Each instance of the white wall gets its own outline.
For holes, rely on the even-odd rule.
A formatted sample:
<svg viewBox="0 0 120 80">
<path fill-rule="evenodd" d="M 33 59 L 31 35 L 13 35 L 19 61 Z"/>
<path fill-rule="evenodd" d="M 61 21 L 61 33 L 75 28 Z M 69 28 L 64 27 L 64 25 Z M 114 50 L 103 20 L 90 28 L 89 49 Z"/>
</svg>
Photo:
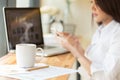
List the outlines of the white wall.
<svg viewBox="0 0 120 80">
<path fill-rule="evenodd" d="M 29 7 L 30 3 L 30 0 L 16 0 L 16 7 Z"/>
<path fill-rule="evenodd" d="M 70 0 L 72 1 L 71 8 L 73 19 L 73 20 L 77 27 L 75 33 L 77 35 L 81 35 L 85 37 L 86 38 L 90 39 L 93 32 L 91 25 L 91 13 L 90 4 L 89 0 Z M 42 0 L 41 2 L 42 6 L 47 5 L 51 6 L 55 6 L 58 7 L 61 11 L 65 11 L 64 10 L 66 6 L 65 0 Z"/>
<path fill-rule="evenodd" d="M 5 33 L 5 29 L 3 17 L 3 7 L 6 6 L 6 0 L 0 0 L 0 13 L 1 11 L 0 16 L 0 21 L 1 19 L 0 24 L 0 57 L 6 54 L 7 52 L 7 47 Z"/>
</svg>

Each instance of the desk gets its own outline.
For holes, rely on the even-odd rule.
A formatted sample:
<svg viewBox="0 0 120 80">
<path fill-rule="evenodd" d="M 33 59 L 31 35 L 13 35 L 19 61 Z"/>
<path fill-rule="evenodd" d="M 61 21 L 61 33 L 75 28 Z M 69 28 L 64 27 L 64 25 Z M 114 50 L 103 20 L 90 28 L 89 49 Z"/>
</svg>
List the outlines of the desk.
<svg viewBox="0 0 120 80">
<path fill-rule="evenodd" d="M 49 65 L 63 67 L 68 68 L 72 68 L 73 65 L 75 61 L 75 58 L 71 55 L 73 54 L 67 53 L 65 54 L 60 55 L 49 57 L 45 57 L 41 59 L 41 57 L 37 56 L 36 57 L 36 63 L 40 63 L 39 62 L 48 64 Z M 0 65 L 3 64 L 16 64 L 16 55 L 13 53 L 8 53 L 8 54 L 4 56 L 1 58 L 0 59 Z M 68 80 L 69 75 L 65 75 L 61 76 L 50 79 L 48 80 Z M 18 80 L 16 79 L 5 77 L 0 76 L 0 80 Z"/>
</svg>

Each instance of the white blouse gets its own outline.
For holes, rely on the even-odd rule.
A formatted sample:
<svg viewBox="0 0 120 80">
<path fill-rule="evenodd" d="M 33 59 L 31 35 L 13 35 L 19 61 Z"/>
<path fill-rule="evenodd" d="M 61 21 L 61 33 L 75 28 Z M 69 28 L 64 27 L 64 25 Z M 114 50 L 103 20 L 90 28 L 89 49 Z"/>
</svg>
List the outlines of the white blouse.
<svg viewBox="0 0 120 80">
<path fill-rule="evenodd" d="M 97 29 L 92 39 L 92 41 L 90 45 L 86 51 L 86 52 L 85 56 L 92 62 L 91 67 L 91 73 L 92 75 L 91 80 L 120 80 L 120 23 L 117 22 L 113 20 L 114 21 L 111 21 L 108 25 L 103 27 L 102 25 Z"/>
</svg>

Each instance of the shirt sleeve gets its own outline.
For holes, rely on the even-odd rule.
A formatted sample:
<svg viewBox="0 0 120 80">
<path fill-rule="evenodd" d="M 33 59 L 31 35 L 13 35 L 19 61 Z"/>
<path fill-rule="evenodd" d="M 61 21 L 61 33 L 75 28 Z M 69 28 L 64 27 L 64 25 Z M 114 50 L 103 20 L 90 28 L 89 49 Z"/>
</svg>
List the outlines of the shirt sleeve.
<svg viewBox="0 0 120 80">
<path fill-rule="evenodd" d="M 92 77 L 96 78 L 94 79 L 97 80 L 115 80 L 115 78 L 118 74 L 120 70 L 120 58 L 116 56 L 112 55 L 107 55 L 103 63 L 103 64 L 92 63 L 91 67 L 91 71 Z"/>
<path fill-rule="evenodd" d="M 95 63 L 95 62 L 91 64 L 91 68 L 90 66 L 91 70 L 91 73 L 93 78 L 95 78 L 95 80 L 119 80 L 115 78 L 120 74 L 120 35 L 116 34 L 118 35 L 115 35 L 112 41 L 108 52 L 107 53 L 107 54 L 104 60 L 103 59 L 103 63 L 99 64 L 100 63 Z"/>
</svg>

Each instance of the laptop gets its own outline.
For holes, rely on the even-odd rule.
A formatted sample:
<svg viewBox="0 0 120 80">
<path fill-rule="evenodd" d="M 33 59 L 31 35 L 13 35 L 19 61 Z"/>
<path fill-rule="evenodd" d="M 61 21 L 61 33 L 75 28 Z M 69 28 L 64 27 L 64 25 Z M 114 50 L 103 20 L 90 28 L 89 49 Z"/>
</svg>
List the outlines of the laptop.
<svg viewBox="0 0 120 80">
<path fill-rule="evenodd" d="M 44 56 L 51 56 L 59 54 L 67 53 L 68 51 L 62 47 L 56 46 L 49 46 L 44 44 L 44 40 L 43 36 L 42 25 L 41 19 L 40 8 L 19 8 L 9 7 L 5 7 L 4 9 L 3 7 L 4 16 L 4 20 L 6 28 L 5 27 L 6 32 L 7 44 L 8 51 L 14 51 L 15 49 L 15 45 L 21 43 L 33 43 L 37 45 L 37 47 L 40 47 L 44 49 Z M 36 55 L 42 55 L 42 53 L 36 53 Z"/>
</svg>

